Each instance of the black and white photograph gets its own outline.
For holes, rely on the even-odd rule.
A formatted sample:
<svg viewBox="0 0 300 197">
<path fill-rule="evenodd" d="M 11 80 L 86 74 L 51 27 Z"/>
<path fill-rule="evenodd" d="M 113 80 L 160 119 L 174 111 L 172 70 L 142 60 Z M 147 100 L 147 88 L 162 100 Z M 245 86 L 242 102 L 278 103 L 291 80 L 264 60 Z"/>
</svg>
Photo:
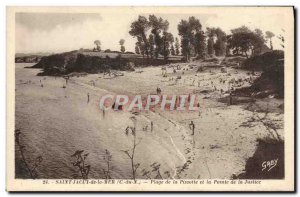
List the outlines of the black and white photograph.
<svg viewBox="0 0 300 197">
<path fill-rule="evenodd" d="M 38 191 L 42 190 L 69 191 L 290 191 L 294 189 L 294 7 L 177 7 L 7 7 L 7 89 L 8 99 L 7 117 L 8 191 Z M 25 188 L 26 184 L 34 186 Z"/>
</svg>

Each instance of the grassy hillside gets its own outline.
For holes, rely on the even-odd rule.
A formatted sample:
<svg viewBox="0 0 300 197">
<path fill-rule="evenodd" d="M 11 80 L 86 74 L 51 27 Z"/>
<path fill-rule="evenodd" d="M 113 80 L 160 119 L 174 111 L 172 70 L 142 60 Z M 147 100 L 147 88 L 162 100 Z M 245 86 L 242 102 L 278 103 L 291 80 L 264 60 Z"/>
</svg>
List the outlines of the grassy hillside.
<svg viewBox="0 0 300 197">
<path fill-rule="evenodd" d="M 154 59 L 148 59 L 140 55 L 134 54 L 123 54 L 112 52 L 114 53 L 96 52 L 84 52 L 72 51 L 67 53 L 56 54 L 44 57 L 40 60 L 41 61 L 32 67 L 35 68 L 42 68 L 43 72 L 39 75 L 61 75 L 68 74 L 74 72 L 99 73 L 106 72 L 109 70 L 134 70 L 134 66 L 160 65 L 170 63 L 181 62 L 181 56 L 174 57 L 170 57 L 167 61 L 162 58 Z"/>
<path fill-rule="evenodd" d="M 261 55 L 250 58 L 245 61 L 243 65 L 245 69 L 252 70 L 259 70 L 263 71 L 262 75 L 253 82 L 252 87 L 239 89 L 236 93 L 249 95 L 262 98 L 270 95 L 274 95 L 279 98 L 284 98 L 284 55 L 283 51 L 271 51 L 273 52 L 268 52 Z"/>
</svg>

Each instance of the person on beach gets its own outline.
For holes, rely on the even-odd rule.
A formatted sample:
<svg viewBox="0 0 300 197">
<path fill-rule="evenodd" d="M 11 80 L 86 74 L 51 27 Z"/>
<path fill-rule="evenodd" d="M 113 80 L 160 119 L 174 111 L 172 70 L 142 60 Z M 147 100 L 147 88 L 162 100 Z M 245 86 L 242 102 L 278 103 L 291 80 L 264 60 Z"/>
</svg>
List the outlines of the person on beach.
<svg viewBox="0 0 300 197">
<path fill-rule="evenodd" d="M 161 90 L 158 86 L 156 90 L 157 91 L 157 95 L 161 93 Z"/>
<path fill-rule="evenodd" d="M 153 121 L 151 121 L 151 133 L 153 130 Z"/>
<path fill-rule="evenodd" d="M 189 127 L 192 131 L 192 135 L 194 136 L 195 125 L 192 120 L 191 123 L 190 122 Z"/>
<path fill-rule="evenodd" d="M 201 114 L 200 107 L 200 103 L 198 101 L 197 106 L 199 110 L 199 113 L 198 115 L 200 118 Z"/>
<path fill-rule="evenodd" d="M 87 102 L 88 104 L 90 100 L 90 96 L 88 92 L 87 94 Z"/>
</svg>

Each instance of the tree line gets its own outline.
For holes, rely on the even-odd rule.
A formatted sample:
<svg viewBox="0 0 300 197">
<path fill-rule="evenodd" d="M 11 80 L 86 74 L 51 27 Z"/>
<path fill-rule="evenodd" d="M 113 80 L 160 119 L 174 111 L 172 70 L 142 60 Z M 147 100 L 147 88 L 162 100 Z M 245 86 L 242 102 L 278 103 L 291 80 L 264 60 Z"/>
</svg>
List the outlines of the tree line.
<svg viewBox="0 0 300 197">
<path fill-rule="evenodd" d="M 208 27 L 204 30 L 200 21 L 200 20 L 192 16 L 185 20 L 182 19 L 177 26 L 179 38 L 178 37 L 174 37 L 172 33 L 168 32 L 169 26 L 169 22 L 165 19 L 156 16 L 152 14 L 147 17 L 139 15 L 136 20 L 131 23 L 129 34 L 138 40 L 135 44 L 135 53 L 147 58 L 156 59 L 162 56 L 166 61 L 171 54 L 172 56 L 179 55 L 183 56 L 184 60 L 188 62 L 191 58 L 202 59 L 215 56 L 236 55 L 243 55 L 247 57 L 256 55 L 261 53 L 267 42 L 269 42 L 270 50 L 273 50 L 273 44 L 272 39 L 276 35 L 270 31 L 266 31 L 265 34 L 259 29 L 252 30 L 245 26 L 243 26 L 233 29 L 231 29 L 230 34 L 226 34 L 220 27 Z M 98 39 L 94 41 L 95 46 L 93 51 L 101 51 L 101 43 Z M 125 53 L 125 40 L 120 38 L 120 52 Z M 276 37 L 284 43 L 284 38 L 281 35 Z M 281 47 L 285 47 L 282 43 Z"/>
<path fill-rule="evenodd" d="M 168 32 L 169 25 L 168 21 L 154 15 L 149 15 L 149 17 L 147 18 L 143 16 L 139 16 L 136 21 L 132 22 L 129 33 L 132 36 L 137 38 L 137 40 L 135 48 L 135 52 L 144 56 L 148 58 L 158 58 L 161 54 L 166 60 L 170 54 L 175 55 L 179 55 L 179 43 L 178 39 L 174 39 L 173 33 Z M 175 41 L 175 47 L 173 46 Z"/>
<path fill-rule="evenodd" d="M 95 47 L 93 49 L 94 52 L 100 52 L 101 50 L 101 42 L 100 40 L 96 40 L 94 41 Z M 124 44 L 125 44 L 125 40 L 124 39 L 120 39 L 119 43 L 120 45 L 120 51 L 123 53 L 125 53 L 125 49 L 126 51 Z M 104 50 L 107 51 L 111 51 L 110 49 L 106 49 L 108 50 Z"/>
<path fill-rule="evenodd" d="M 138 19 L 131 23 L 129 34 L 137 39 L 135 47 L 135 53 L 140 54 L 147 58 L 157 58 L 161 55 L 166 61 L 170 55 L 182 55 L 187 62 L 193 57 L 200 59 L 204 59 L 208 57 L 219 56 L 223 56 L 231 54 L 236 55 L 243 55 L 247 57 L 255 55 L 261 52 L 267 41 L 270 41 L 270 49 L 273 50 L 272 38 L 275 36 L 272 32 L 267 31 L 265 36 L 260 29 L 250 30 L 247 26 L 242 26 L 231 30 L 231 34 L 228 35 L 220 28 L 209 27 L 204 30 L 200 21 L 200 20 L 192 16 L 185 20 L 180 21 L 177 27 L 180 40 L 172 35 L 172 33 L 168 32 L 169 22 L 163 18 L 153 15 L 149 15 L 149 17 L 142 16 L 138 16 Z"/>
</svg>

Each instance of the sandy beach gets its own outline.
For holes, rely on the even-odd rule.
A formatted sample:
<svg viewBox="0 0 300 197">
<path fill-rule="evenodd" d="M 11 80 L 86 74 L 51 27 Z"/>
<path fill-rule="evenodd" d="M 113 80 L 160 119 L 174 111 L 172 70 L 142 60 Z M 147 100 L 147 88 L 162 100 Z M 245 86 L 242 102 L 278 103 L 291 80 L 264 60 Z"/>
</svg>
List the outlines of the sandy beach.
<svg viewBox="0 0 300 197">
<path fill-rule="evenodd" d="M 140 142 L 136 150 L 135 162 L 140 164 L 136 174 L 139 179 L 148 178 L 142 173 L 150 170 L 150 177 L 154 178 L 157 172 L 153 170 L 152 164 L 160 164 L 159 171 L 163 178 L 205 179 L 209 178 L 228 179 L 245 171 L 246 160 L 252 156 L 256 150 L 257 140 L 269 136 L 269 132 L 264 125 L 258 123 L 253 126 L 245 126 L 245 123 L 252 118 L 254 112 L 246 109 L 249 103 L 234 105 L 217 101 L 227 93 L 221 93 L 221 89 L 225 91 L 229 88 L 227 82 L 233 79 L 244 79 L 249 77 L 246 71 L 229 68 L 225 74 L 218 68 L 206 69 L 202 72 L 198 72 L 194 69 L 188 69 L 189 64 L 181 63 L 181 69 L 173 74 L 173 68 L 167 66 L 167 77 L 162 76 L 161 66 L 154 67 L 136 68 L 134 72 L 124 71 L 118 71 L 124 76 L 110 77 L 100 74 L 94 74 L 78 77 L 71 77 L 66 85 L 66 80 L 60 77 L 36 76 L 41 70 L 25 68 L 34 64 L 16 63 L 16 118 L 15 127 L 22 132 L 21 142 L 26 148 L 26 157 L 30 163 L 38 156 L 42 154 L 43 160 L 37 170 L 39 178 L 72 178 L 77 173 L 77 169 L 72 165 L 71 155 L 77 150 L 83 150 L 89 154 L 86 162 L 91 165 L 90 178 L 103 178 L 103 170 L 106 164 L 103 159 L 105 149 L 109 150 L 112 156 L 112 170 L 111 177 L 116 178 L 131 178 L 131 170 L 130 161 L 123 151 L 131 149 L 134 138 L 125 135 L 126 126 L 132 126 L 131 118 L 135 116 L 136 120 L 137 138 Z M 136 114 L 126 111 L 109 111 L 104 114 L 99 107 L 99 98 L 105 94 L 123 94 L 132 95 L 137 94 L 146 95 L 154 93 L 159 86 L 164 94 L 198 94 L 200 106 L 200 112 L 186 111 L 182 112 L 174 111 L 146 111 Z M 256 100 L 255 104 L 262 106 L 270 105 L 269 118 L 282 126 L 278 131 L 279 135 L 284 139 L 283 129 L 283 111 L 277 108 L 284 100 L 271 98 Z M 195 125 L 195 136 L 191 135 L 189 124 L 192 120 Z M 16 177 L 26 177 L 26 173 L 17 170 Z M 153 131 L 142 129 L 150 125 L 153 121 Z M 17 162 L 20 155 L 17 150 L 16 154 Z M 249 86 L 250 84 L 246 82 L 242 86 Z M 264 113 L 255 112 L 262 117 Z M 225 80 L 227 83 L 221 83 L 220 79 Z M 88 103 L 87 94 L 91 95 Z M 175 80 L 178 75 L 181 79 Z"/>
</svg>

